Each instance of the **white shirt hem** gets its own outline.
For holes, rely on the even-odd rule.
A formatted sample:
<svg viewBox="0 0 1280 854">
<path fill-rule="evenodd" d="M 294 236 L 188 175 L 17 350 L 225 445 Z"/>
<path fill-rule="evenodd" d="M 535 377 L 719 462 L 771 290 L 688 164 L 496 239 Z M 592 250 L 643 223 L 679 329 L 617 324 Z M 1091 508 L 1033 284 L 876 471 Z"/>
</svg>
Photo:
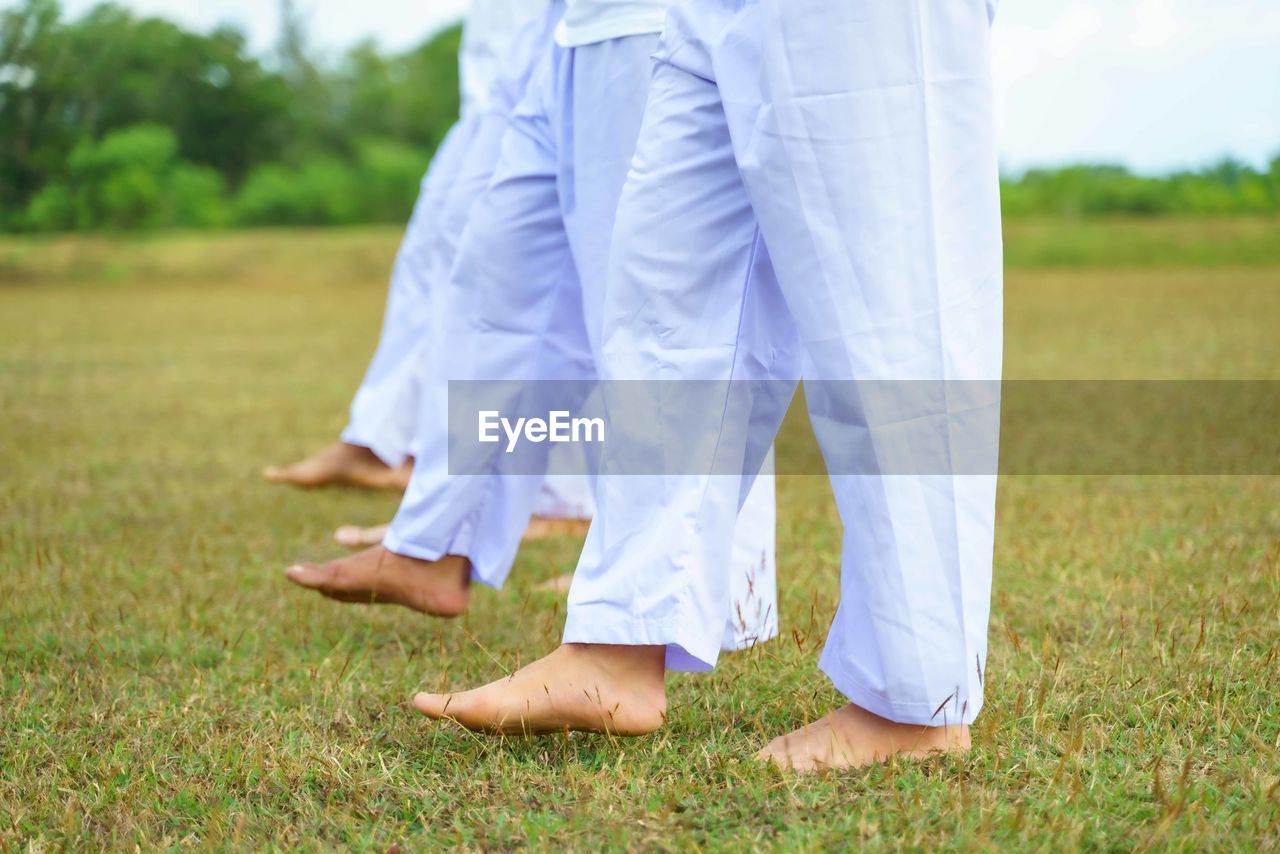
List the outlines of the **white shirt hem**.
<svg viewBox="0 0 1280 854">
<path fill-rule="evenodd" d="M 610 21 L 594 26 L 570 28 L 562 19 L 556 30 L 555 36 L 557 44 L 563 47 L 579 47 L 613 39 L 633 36 L 659 34 L 665 28 L 665 12 L 660 15 L 644 15 Z"/>
</svg>

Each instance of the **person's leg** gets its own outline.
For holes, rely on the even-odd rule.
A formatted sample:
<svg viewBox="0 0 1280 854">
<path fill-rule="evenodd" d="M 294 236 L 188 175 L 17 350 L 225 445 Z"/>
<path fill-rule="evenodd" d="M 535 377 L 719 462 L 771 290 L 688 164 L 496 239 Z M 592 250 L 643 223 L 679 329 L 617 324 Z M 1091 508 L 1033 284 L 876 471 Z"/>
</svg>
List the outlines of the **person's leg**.
<svg viewBox="0 0 1280 854">
<path fill-rule="evenodd" d="M 403 489 L 407 484 L 416 394 L 415 364 L 424 329 L 429 328 L 430 256 L 445 204 L 473 146 L 481 122 L 474 118 L 461 120 L 447 135 L 423 180 L 421 190 L 394 265 L 379 343 L 365 376 L 353 400 L 348 424 L 339 442 L 289 466 L 267 468 L 263 475 L 273 482 L 309 487 L 343 484 L 374 488 Z"/>
<path fill-rule="evenodd" d="M 925 428 L 913 442 L 941 444 L 959 454 L 976 415 L 963 406 L 974 382 L 995 388 L 1001 372 L 1002 290 L 998 184 L 989 64 L 989 7 L 984 1 L 826 4 L 813 0 L 760 0 L 764 106 L 738 161 L 812 368 L 805 375 L 813 423 L 833 471 L 833 485 L 845 530 L 841 600 L 821 666 L 852 705 L 769 746 L 763 756 L 795 769 L 857 765 L 898 754 L 968 747 L 968 727 L 982 707 L 995 516 L 995 476 L 951 472 L 884 471 L 862 476 L 841 465 L 860 446 L 868 459 L 894 459 L 909 429 Z M 850 393 L 851 381 L 879 383 L 912 409 L 910 422 Z M 976 412 L 980 429 L 994 434 L 996 421 Z M 998 392 L 982 402 L 998 417 Z"/>
<path fill-rule="evenodd" d="M 550 474 L 543 482 L 533 508 L 533 515 L 526 528 L 521 541 L 526 543 L 561 537 L 584 539 L 594 515 L 594 494 L 591 480 L 580 463 L 573 463 L 574 470 L 580 473 Z M 351 549 L 362 549 L 380 545 L 390 530 L 389 524 L 364 527 L 352 525 L 342 526 L 335 532 L 334 539 L 338 545 Z M 565 576 L 541 588 L 546 592 L 567 592 L 568 585 L 561 580 L 572 576 Z"/>
<path fill-rule="evenodd" d="M 776 637 L 779 631 L 778 592 L 776 561 L 777 521 L 776 486 L 771 459 L 751 486 L 738 514 L 733 537 L 733 547 L 730 559 L 731 574 L 729 585 L 731 607 L 721 646 L 724 651 L 745 651 Z"/>
<path fill-rule="evenodd" d="M 527 543 L 559 537 L 586 538 L 594 512 L 594 497 L 593 482 L 583 463 L 575 463 L 578 473 L 552 474 L 544 481 L 533 508 L 533 514 L 524 532 L 523 541 Z M 540 588 L 544 592 L 558 592 L 567 591 L 567 586 L 562 583 L 564 576 Z"/>
<path fill-rule="evenodd" d="M 449 283 L 452 301 L 444 336 L 450 359 L 448 380 L 499 381 L 514 394 L 523 394 L 526 381 L 588 379 L 595 374 L 582 319 L 582 301 L 576 265 L 565 229 L 559 180 L 561 151 L 560 108 L 568 82 L 567 53 L 557 48 L 549 55 L 516 115 L 504 143 L 503 163 L 488 191 L 474 209 Z M 447 554 L 464 555 L 472 562 L 474 580 L 501 587 L 545 483 L 539 475 L 453 474 L 450 469 L 447 381 L 439 385 L 437 410 L 423 432 L 431 436 L 384 545 L 398 553 L 431 561 Z"/>
<path fill-rule="evenodd" d="M 405 399 L 414 433 L 409 455 L 415 460 L 437 460 L 434 474 L 420 474 L 415 488 L 429 493 L 425 486 L 447 475 L 448 436 L 447 421 L 449 379 L 459 377 L 457 367 L 465 361 L 464 354 L 475 350 L 469 312 L 472 299 L 468 280 L 453 281 L 450 277 L 467 233 L 501 226 L 493 222 L 470 226 L 478 202 L 490 189 L 516 105 L 511 103 L 517 92 L 524 96 L 529 84 L 506 81 L 499 88 L 504 94 L 493 98 L 494 107 L 480 119 L 466 159 L 441 208 L 438 225 L 422 259 L 423 268 L 442 286 L 433 288 L 423 301 L 427 308 L 417 352 L 411 357 L 413 400 Z M 523 536 L 526 541 L 558 536 L 583 536 L 595 509 L 591 487 L 586 475 L 564 475 L 541 485 L 536 512 Z M 334 533 L 337 543 L 348 549 L 381 545 L 391 525 L 364 526 L 346 525 Z M 553 191 L 541 197 L 552 205 L 545 211 L 548 219 L 560 218 L 560 203 Z M 510 313 L 504 303 L 495 308 Z M 409 471 L 403 481 L 409 485 Z"/>
<path fill-rule="evenodd" d="M 573 50 L 573 114 L 562 135 L 560 184 L 566 213 L 566 226 L 582 284 L 583 312 L 594 359 L 602 361 L 609 262 L 616 215 L 639 135 L 652 77 L 652 58 L 660 39 L 653 35 L 614 39 Z M 776 507 L 772 475 L 760 479 L 744 508 L 737 527 L 732 555 L 731 616 L 727 621 L 722 645 L 725 650 L 740 650 L 771 639 L 777 635 L 776 578 Z M 548 587 L 567 593 L 571 577 L 561 577 Z"/>
<path fill-rule="evenodd" d="M 389 524 L 368 526 L 350 525 L 341 526 L 334 532 L 334 540 L 337 545 L 352 550 L 362 550 L 380 545 L 383 541 L 389 528 Z"/>
<path fill-rule="evenodd" d="M 553 117 L 560 85 L 562 50 L 550 50 L 505 132 L 491 185 L 470 210 L 454 267 L 447 281 L 448 309 L 442 316 L 441 365 L 424 389 L 429 395 L 418 426 L 420 442 L 410 486 L 382 546 L 326 565 L 291 567 L 287 577 L 300 585 L 329 594 L 335 581 L 343 581 L 342 593 L 352 601 L 352 587 L 373 601 L 388 589 L 410 607 L 425 597 L 404 597 L 399 590 L 436 591 L 442 585 L 455 594 L 473 579 L 497 586 L 506 575 L 543 482 L 540 477 L 453 477 L 448 469 L 448 379 L 500 378 L 510 380 L 589 376 L 593 369 L 583 330 L 577 276 L 564 228 L 557 186 L 557 146 Z M 457 596 L 445 596 L 446 606 L 457 604 Z M 450 615 L 433 604 L 427 612 Z M 458 565 L 469 569 L 462 578 L 454 570 Z"/>
<path fill-rule="evenodd" d="M 659 727 L 664 714 L 663 664 L 702 669 L 714 664 L 735 608 L 730 596 L 735 522 L 741 500 L 742 477 L 683 475 L 640 477 L 605 473 L 597 491 L 600 507 L 574 581 L 564 645 L 552 655 L 498 683 L 458 695 L 420 694 L 414 704 L 428 717 L 449 718 L 479 730 L 515 733 L 581 728 L 635 735 Z M 660 62 L 653 76 L 640 140 L 618 211 L 604 315 L 604 359 L 610 378 L 728 377 L 736 365 L 768 374 L 793 351 L 786 336 L 740 360 L 738 338 L 747 316 L 766 317 L 772 312 L 745 310 L 749 280 L 766 303 L 772 289 L 747 198 L 740 181 L 714 83 L 669 63 Z M 667 428 L 650 415 L 636 425 L 642 434 Z M 611 431 L 621 425 L 610 407 Z"/>
<path fill-rule="evenodd" d="M 574 264 L 579 273 L 581 310 L 593 360 L 601 357 L 609 258 L 615 218 L 640 129 L 652 75 L 651 57 L 658 41 L 654 35 L 604 41 L 566 54 L 558 95 L 560 103 L 572 103 L 571 115 L 561 114 L 555 128 L 559 193 Z M 776 525 L 772 476 L 761 478 L 748 499 L 729 560 L 731 580 L 727 592 L 719 595 L 725 649 L 738 650 L 773 638 L 777 631 L 775 551 Z M 427 512 L 442 514 L 492 507 L 513 508 L 513 512 L 491 523 L 469 519 L 469 530 L 488 530 L 487 536 L 473 538 L 472 560 L 478 579 L 499 584 L 510 566 L 512 534 L 528 517 L 527 486 L 510 477 L 490 479 L 484 486 L 489 495 L 482 501 L 465 493 L 477 484 L 464 478 L 443 481 Z M 512 379 L 537 361 L 530 350 L 519 351 L 489 330 L 476 350 L 476 376 Z M 494 284 L 494 298 L 475 301 L 479 327 L 494 331 L 512 323 L 504 315 L 510 300 L 500 294 L 520 285 L 491 273 L 481 278 Z M 563 361 L 542 375 L 557 379 L 572 378 L 575 368 Z M 484 549 L 506 548 L 501 564 L 484 559 Z M 741 256 L 743 281 L 750 275 L 749 251 Z M 523 343 L 549 339 L 521 329 Z M 522 354 L 501 364 L 494 359 L 508 353 Z M 560 329 L 553 338 L 564 339 L 568 331 Z"/>
<path fill-rule="evenodd" d="M 465 116 L 446 137 L 429 170 L 396 263 L 380 343 L 351 408 L 350 421 L 339 442 L 291 466 L 266 468 L 264 475 L 271 481 L 309 487 L 339 484 L 405 490 L 417 451 L 416 426 L 420 411 L 432 403 L 422 400 L 437 354 L 445 288 L 437 286 L 449 273 L 472 205 L 489 184 L 511 112 L 522 97 L 563 11 L 562 0 L 552 0 L 540 18 L 526 23 L 513 40 L 483 110 Z"/>
<path fill-rule="evenodd" d="M 462 120 L 447 137 L 428 176 L 395 265 L 392 286 L 377 350 L 352 404 L 349 423 L 342 435 L 343 442 L 372 449 L 388 466 L 399 466 L 410 456 L 416 401 L 414 371 L 424 332 L 429 326 L 435 274 L 430 258 L 445 209 L 455 195 L 454 188 L 476 170 L 487 171 L 486 156 L 475 149 L 484 142 L 477 138 L 484 120 L 476 117 Z"/>
<path fill-rule="evenodd" d="M 727 113 L 760 124 L 731 136 L 728 119 L 691 125 L 654 152 L 642 137 L 633 184 L 619 222 L 651 226 L 632 258 L 620 251 L 618 282 L 635 277 L 638 302 L 611 342 L 609 366 L 654 364 L 679 377 L 728 376 L 726 365 L 740 363 L 736 331 L 725 355 L 719 337 L 702 329 L 709 289 L 692 287 L 699 257 L 723 261 L 719 243 L 689 226 L 699 197 L 735 198 L 732 191 L 708 181 L 708 151 L 723 152 L 733 140 L 771 251 L 782 253 L 783 316 L 793 312 L 816 380 L 989 380 L 999 376 L 999 228 L 985 53 L 985 9 L 974 3 L 922 11 L 917 7 L 858 4 L 840 10 L 859 20 L 780 5 L 766 26 L 744 31 L 699 75 L 710 79 L 718 67 L 728 72 Z M 892 475 L 853 477 L 840 472 L 834 483 L 847 531 L 843 597 L 823 666 L 853 703 L 816 724 L 775 742 L 761 755 L 789 768 L 847 767 L 898 755 L 964 748 L 981 702 L 994 504 L 994 477 Z M 727 538 L 718 478 L 705 479 L 701 498 L 685 507 L 679 485 L 697 481 L 671 477 L 660 483 L 618 482 L 615 498 L 606 487 L 590 541 L 596 542 L 597 582 L 623 567 L 622 578 L 600 586 L 610 599 L 572 594 L 566 647 L 509 681 L 459 696 L 420 695 L 418 709 L 478 728 L 493 727 L 493 715 L 523 715 L 526 727 L 572 726 L 591 710 L 557 691 L 557 661 L 569 650 L 603 680 L 619 654 L 608 642 L 630 644 L 628 657 L 677 656 L 712 662 L 715 655 L 696 617 L 707 611 L 706 579 L 715 577 Z M 837 438 L 880 447 L 893 426 L 870 423 L 829 385 L 812 407 L 828 459 L 842 460 Z M 765 110 L 751 109 L 759 62 L 749 54 L 767 30 L 775 48 L 799 51 L 763 62 L 783 76 L 837 67 L 846 77 L 790 90 L 778 83 Z M 701 168 L 652 180 L 646 200 L 646 153 L 662 166 L 680 162 L 680 138 L 703 142 L 685 158 Z M 612 641 L 598 627 L 626 625 L 624 636 Z M 679 251 L 681 239 L 692 232 L 700 251 Z M 716 141 L 701 134 L 713 123 L 726 128 Z M 696 187 L 693 199 L 670 192 L 673 187 Z M 688 102 L 683 111 L 693 122 L 700 105 Z M 938 420 L 946 426 L 953 415 L 944 402 Z"/>
</svg>

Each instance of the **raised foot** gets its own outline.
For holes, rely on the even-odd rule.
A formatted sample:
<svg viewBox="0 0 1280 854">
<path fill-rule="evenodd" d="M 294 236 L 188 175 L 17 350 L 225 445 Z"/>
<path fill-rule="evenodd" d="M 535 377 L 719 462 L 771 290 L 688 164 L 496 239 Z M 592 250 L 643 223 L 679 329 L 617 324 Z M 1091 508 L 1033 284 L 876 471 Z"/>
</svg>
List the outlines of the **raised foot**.
<svg viewBox="0 0 1280 854">
<path fill-rule="evenodd" d="M 591 520 L 587 519 L 547 517 L 535 516 L 530 521 L 523 535 L 523 542 L 533 542 L 560 537 L 569 538 L 585 539 L 591 525 Z"/>
<path fill-rule="evenodd" d="M 344 526 L 335 531 L 334 540 L 340 546 L 350 549 L 363 549 L 373 547 L 381 544 L 389 531 L 391 525 L 381 525 L 372 527 Z"/>
<path fill-rule="evenodd" d="M 640 736 L 660 729 L 666 718 L 665 677 L 665 648 L 567 644 L 540 660 L 506 678 L 479 689 L 455 694 L 418 694 L 413 703 L 421 713 L 435 720 L 452 720 L 473 731 L 507 735 L 531 735 L 570 731 L 605 733 L 618 736 Z"/>
<path fill-rule="evenodd" d="M 274 466 L 264 469 L 263 476 L 271 482 L 307 488 L 316 488 L 334 485 L 343 485 L 374 489 L 405 490 L 412 472 L 412 463 L 406 463 L 398 468 L 389 467 L 367 448 L 338 442 L 299 462 L 283 467 Z"/>
<path fill-rule="evenodd" d="M 863 767 L 887 761 L 892 757 L 923 758 L 934 754 L 967 752 L 971 745 L 969 728 L 965 726 L 931 727 L 895 723 L 851 704 L 816 722 L 775 740 L 757 755 L 758 760 L 771 762 L 783 769 L 802 773 Z"/>
<path fill-rule="evenodd" d="M 590 526 L 590 520 L 560 518 L 534 517 L 530 522 L 523 538 L 526 543 L 558 537 L 584 538 Z M 350 549 L 362 549 L 380 545 L 390 530 L 389 524 L 366 527 L 350 525 L 339 527 L 334 534 L 334 541 L 340 546 Z M 547 592 L 568 593 L 568 581 L 560 585 L 548 588 Z M 565 577 L 571 580 L 571 575 Z"/>
<path fill-rule="evenodd" d="M 465 557 L 447 556 L 438 561 L 423 561 L 395 554 L 382 547 L 376 547 L 350 557 L 320 565 L 296 565 L 286 570 L 286 576 L 291 582 L 336 601 L 357 604 L 395 604 L 437 617 L 455 617 L 465 612 L 469 603 L 470 563 Z"/>
<path fill-rule="evenodd" d="M 561 596 L 567 595 L 570 591 L 574 577 L 572 573 L 561 575 L 539 584 L 533 588 L 534 592 L 542 594 L 547 594 Z"/>
</svg>

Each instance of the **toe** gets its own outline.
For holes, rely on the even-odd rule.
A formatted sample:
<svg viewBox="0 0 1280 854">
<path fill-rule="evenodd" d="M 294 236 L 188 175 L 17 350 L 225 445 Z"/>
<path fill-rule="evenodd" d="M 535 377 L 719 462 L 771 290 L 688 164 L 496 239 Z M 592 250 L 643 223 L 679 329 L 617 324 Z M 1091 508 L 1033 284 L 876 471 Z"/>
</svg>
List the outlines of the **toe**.
<svg viewBox="0 0 1280 854">
<path fill-rule="evenodd" d="M 434 720 L 440 720 L 446 717 L 452 695 L 429 694 L 424 692 L 416 695 L 413 701 L 414 707 L 422 714 Z"/>
<path fill-rule="evenodd" d="M 296 464 L 283 467 L 274 466 L 270 467 L 263 472 L 266 479 L 274 483 L 302 487 L 308 487 L 317 485 L 315 479 L 303 464 Z"/>
<path fill-rule="evenodd" d="M 549 594 L 564 595 L 568 594 L 572 586 L 573 578 L 573 574 L 566 574 L 555 578 L 536 586 L 534 590 L 539 593 Z"/>
<path fill-rule="evenodd" d="M 755 758 L 758 761 L 768 763 L 783 771 L 797 771 L 804 762 L 797 752 L 796 746 L 788 736 L 783 736 L 776 738 L 757 754 Z"/>
<path fill-rule="evenodd" d="M 389 531 L 389 526 L 383 525 L 370 528 L 356 528 L 356 535 L 359 545 L 369 547 L 373 547 L 380 546 L 386 538 Z"/>
<path fill-rule="evenodd" d="M 328 581 L 330 574 L 324 568 L 309 564 L 300 564 L 288 568 L 285 573 L 287 579 L 292 582 L 308 589 L 317 590 L 323 588 Z"/>
<path fill-rule="evenodd" d="M 757 762 L 777 764 L 777 760 L 772 743 L 758 751 L 752 759 Z"/>
</svg>

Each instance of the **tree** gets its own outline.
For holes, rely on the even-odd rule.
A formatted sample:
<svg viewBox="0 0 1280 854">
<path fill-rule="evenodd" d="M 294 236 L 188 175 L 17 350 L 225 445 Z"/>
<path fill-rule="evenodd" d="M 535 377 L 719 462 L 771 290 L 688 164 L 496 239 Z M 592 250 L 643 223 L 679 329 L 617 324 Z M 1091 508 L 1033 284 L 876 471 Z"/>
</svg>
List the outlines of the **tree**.
<svg viewBox="0 0 1280 854">
<path fill-rule="evenodd" d="M 388 56 L 381 54 L 373 43 L 366 42 L 353 47 L 346 55 L 336 75 L 336 95 L 342 120 L 350 127 L 359 128 L 361 136 L 390 139 L 428 150 L 434 150 L 457 119 L 460 107 L 457 57 L 461 39 L 461 28 L 453 27 L 439 34 L 416 49 L 402 55 Z"/>
<path fill-rule="evenodd" d="M 290 92 L 282 78 L 248 55 L 244 37 L 234 30 L 222 28 L 207 35 L 193 34 L 168 21 L 136 17 L 117 5 L 102 4 L 77 21 L 63 23 L 56 0 L 27 0 L 0 15 L 0 67 L 10 65 L 34 70 L 34 80 L 24 89 L 4 85 L 0 100 L 0 203 L 8 212 L 22 207 L 42 185 L 67 179 L 71 153 L 84 140 L 96 140 L 115 130 L 150 121 L 171 129 L 182 158 L 210 167 L 234 184 L 258 163 L 275 158 L 283 146 L 295 137 L 286 123 Z"/>
<path fill-rule="evenodd" d="M 66 181 L 51 182 L 35 196 L 28 209 L 27 224 L 36 230 L 93 229 L 124 230 L 178 225 L 208 227 L 227 223 L 224 183 L 216 171 L 179 160 L 177 140 L 169 129 L 155 125 L 137 125 L 110 133 L 98 142 L 82 141 L 70 155 Z"/>
</svg>

